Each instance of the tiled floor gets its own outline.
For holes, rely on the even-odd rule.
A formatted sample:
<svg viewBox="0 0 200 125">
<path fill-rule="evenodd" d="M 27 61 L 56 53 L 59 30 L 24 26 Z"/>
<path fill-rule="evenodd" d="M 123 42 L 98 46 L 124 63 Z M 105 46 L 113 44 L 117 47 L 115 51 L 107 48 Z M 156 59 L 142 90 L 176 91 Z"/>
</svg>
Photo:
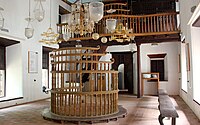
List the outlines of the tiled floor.
<svg viewBox="0 0 200 125">
<path fill-rule="evenodd" d="M 111 121 L 108 123 L 94 123 L 97 125 L 159 125 L 159 123 L 157 119 L 159 114 L 157 97 L 155 96 L 148 96 L 138 99 L 136 97 L 128 95 L 120 95 L 119 98 L 119 104 L 126 108 L 128 112 L 128 114 L 125 118 L 121 118 L 116 121 Z M 0 125 L 54 125 L 61 124 L 56 122 L 44 120 L 42 116 L 41 115 L 41 111 L 46 108 L 50 106 L 50 101 L 48 100 L 44 100 L 46 101 L 42 101 L 34 103 L 23 105 L 8 108 L 2 109 L 0 109 Z M 183 101 L 180 97 L 176 96 L 172 99 L 172 100 L 174 104 L 175 105 L 179 115 L 179 119 L 178 117 L 176 125 L 200 125 L 200 123 L 196 116 L 193 113 Z M 167 119 L 163 120 L 165 125 L 171 125 L 171 120 Z M 63 124 L 70 125 L 74 125 L 74 123 L 67 122 Z M 80 123 L 84 125 L 88 123 Z"/>
</svg>

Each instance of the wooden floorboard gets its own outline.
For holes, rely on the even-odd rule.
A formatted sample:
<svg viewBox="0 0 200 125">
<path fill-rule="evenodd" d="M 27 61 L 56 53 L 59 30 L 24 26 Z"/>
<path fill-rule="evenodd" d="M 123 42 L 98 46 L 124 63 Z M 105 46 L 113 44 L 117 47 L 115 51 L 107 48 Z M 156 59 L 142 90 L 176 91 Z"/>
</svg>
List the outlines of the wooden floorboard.
<svg viewBox="0 0 200 125">
<path fill-rule="evenodd" d="M 103 122 L 97 123 L 93 123 L 93 125 L 159 125 L 158 118 L 159 114 L 158 105 L 158 97 L 154 96 L 146 96 L 142 98 L 136 98 L 136 96 L 128 95 L 119 95 L 119 105 L 121 105 L 125 108 L 127 109 L 128 113 L 126 117 L 125 118 L 121 118 L 116 121 Z M 22 105 L 16 106 L 8 108 L 0 109 L 0 125 L 60 125 L 61 123 L 53 121 L 44 120 L 41 114 L 42 111 L 50 106 L 50 100 L 45 100 L 43 101 L 38 102 Z M 174 96 L 173 98 L 171 97 L 172 101 L 176 108 L 179 115 L 179 117 L 176 121 L 176 125 L 200 125 L 200 123 L 198 119 L 191 110 L 183 101 L 179 96 Z M 163 120 L 163 121 L 165 125 L 171 125 L 171 119 L 166 119 Z M 65 122 L 61 124 L 72 125 L 78 124 L 76 123 L 69 122 Z M 81 123 L 81 125 L 85 125 L 89 123 Z"/>
</svg>

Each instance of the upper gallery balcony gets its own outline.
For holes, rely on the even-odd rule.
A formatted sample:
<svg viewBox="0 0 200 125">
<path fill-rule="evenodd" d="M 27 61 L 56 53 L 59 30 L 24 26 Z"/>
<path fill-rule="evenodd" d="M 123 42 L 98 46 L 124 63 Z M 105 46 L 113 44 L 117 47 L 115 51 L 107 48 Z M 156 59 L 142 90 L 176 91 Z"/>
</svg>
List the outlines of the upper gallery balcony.
<svg viewBox="0 0 200 125">
<path fill-rule="evenodd" d="M 104 15 L 102 19 L 97 23 L 96 22 L 92 33 L 87 33 L 82 35 L 74 33 L 70 33 L 71 38 L 67 41 L 86 40 L 91 40 L 92 38 L 92 34 L 94 33 L 98 33 L 100 37 L 107 37 L 107 38 L 114 35 L 120 35 L 120 33 L 113 32 L 109 32 L 107 28 L 106 27 L 106 20 L 109 19 L 116 19 L 118 23 L 117 22 L 117 26 L 121 23 L 125 28 L 130 30 L 130 32 L 126 33 L 126 35 L 131 37 L 133 36 L 138 39 L 142 39 L 142 41 L 146 41 L 145 40 L 149 42 L 159 40 L 157 41 L 162 40 L 161 41 L 168 38 L 171 38 L 171 40 L 178 40 L 180 31 L 178 27 L 178 15 L 179 13 L 174 11 L 168 12 L 161 12 L 153 14 L 141 14 L 137 15 L 133 13 L 132 15 L 128 7 L 127 3 L 108 3 L 104 5 Z M 63 38 L 63 33 L 64 35 L 69 27 L 70 26 L 66 23 L 62 23 L 64 24 L 57 24 L 57 29 L 61 39 Z"/>
</svg>

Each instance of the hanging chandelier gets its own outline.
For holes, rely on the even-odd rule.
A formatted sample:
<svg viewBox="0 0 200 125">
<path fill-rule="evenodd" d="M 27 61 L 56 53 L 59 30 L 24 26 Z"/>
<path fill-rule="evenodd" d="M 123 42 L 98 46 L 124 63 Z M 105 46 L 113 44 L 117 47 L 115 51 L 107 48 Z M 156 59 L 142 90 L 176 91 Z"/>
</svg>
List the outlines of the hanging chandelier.
<svg viewBox="0 0 200 125">
<path fill-rule="evenodd" d="M 42 38 L 42 40 L 38 41 L 46 44 L 56 44 L 62 41 L 60 40 L 58 40 L 59 34 L 55 33 L 51 27 L 51 0 L 50 1 L 50 25 L 46 32 L 44 32 L 41 34 Z"/>
<path fill-rule="evenodd" d="M 25 18 L 25 19 L 28 23 L 26 28 L 25 29 L 25 35 L 28 39 L 33 37 L 34 32 L 34 28 L 33 28 L 31 23 L 33 23 L 31 22 L 35 20 L 34 19 L 30 17 L 30 4 L 31 6 L 30 0 L 29 1 L 29 14 L 28 18 Z"/>
<path fill-rule="evenodd" d="M 47 1 L 45 0 L 35 0 L 36 2 L 35 8 L 33 12 L 34 12 L 35 19 L 39 21 L 37 22 L 41 22 L 44 18 L 45 14 L 45 10 L 43 8 L 42 2 Z"/>
<path fill-rule="evenodd" d="M 115 24 L 117 24 L 117 20 L 115 19 L 107 19 L 106 22 L 106 27 L 108 31 L 108 32 L 112 34 L 110 38 L 109 37 L 109 41 L 117 40 L 115 41 L 120 42 L 124 42 L 126 41 L 131 42 L 129 41 L 134 40 L 135 36 L 131 36 L 130 34 L 132 33 L 132 29 L 128 29 L 128 25 L 127 22 L 125 27 L 123 24 L 124 23 L 118 23 L 118 25 Z M 105 43 L 108 41 L 104 39 L 106 38 L 102 37 L 104 38 L 101 40 L 104 44 Z"/>
<path fill-rule="evenodd" d="M 71 5 L 71 13 L 70 18 L 71 16 L 71 21 L 69 23 L 66 28 L 67 33 L 83 36 L 84 35 L 93 33 L 93 30 L 96 22 L 97 24 L 103 17 L 103 10 L 104 4 L 101 2 L 96 2 L 86 3 L 82 4 L 80 0 L 75 3 Z M 96 39 L 97 34 L 93 35 Z"/>
</svg>

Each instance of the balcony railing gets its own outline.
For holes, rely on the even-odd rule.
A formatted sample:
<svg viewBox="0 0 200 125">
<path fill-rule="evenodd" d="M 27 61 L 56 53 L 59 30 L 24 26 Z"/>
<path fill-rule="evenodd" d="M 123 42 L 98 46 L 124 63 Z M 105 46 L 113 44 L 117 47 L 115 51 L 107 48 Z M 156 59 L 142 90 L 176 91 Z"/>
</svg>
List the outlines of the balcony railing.
<svg viewBox="0 0 200 125">
<path fill-rule="evenodd" d="M 130 30 L 131 28 L 133 32 L 130 34 L 128 35 L 141 36 L 155 35 L 168 34 L 175 34 L 180 32 L 177 26 L 177 17 L 178 13 L 172 12 L 170 13 L 151 14 L 149 15 L 128 15 L 118 14 L 108 15 L 104 16 L 102 20 L 97 24 L 95 24 L 95 27 L 94 32 L 100 34 L 100 36 L 109 36 L 113 35 L 109 33 L 108 32 L 106 28 L 106 19 L 113 18 L 118 20 L 122 22 L 125 27 L 126 23 L 127 23 Z M 78 40 L 78 39 L 82 40 L 91 39 L 92 34 L 89 34 L 89 33 L 82 36 L 73 34 L 71 34 L 72 38 L 69 40 Z M 58 24 L 57 26 L 58 32 L 59 34 L 63 34 L 66 30 L 66 25 L 68 24 L 64 23 L 66 24 Z"/>
</svg>

